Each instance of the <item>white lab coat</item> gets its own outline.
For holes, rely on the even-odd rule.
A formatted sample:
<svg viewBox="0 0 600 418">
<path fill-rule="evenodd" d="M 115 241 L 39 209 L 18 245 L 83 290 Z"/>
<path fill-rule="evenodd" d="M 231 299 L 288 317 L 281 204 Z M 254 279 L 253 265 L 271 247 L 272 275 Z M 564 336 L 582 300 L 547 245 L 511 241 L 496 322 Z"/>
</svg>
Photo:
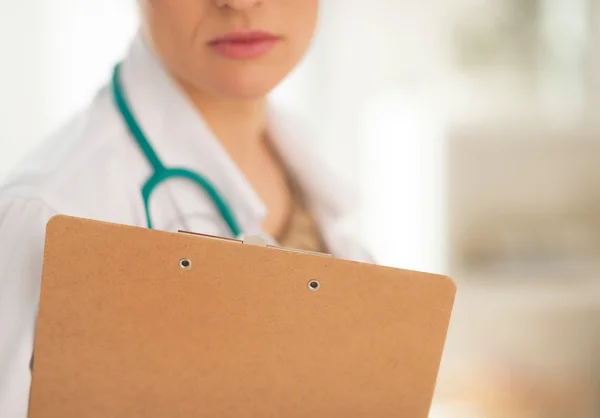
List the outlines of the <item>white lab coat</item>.
<svg viewBox="0 0 600 418">
<path fill-rule="evenodd" d="M 114 106 L 110 87 L 107 83 L 86 109 L 26 158 L 0 190 L 0 418 L 26 418 L 30 381 L 30 364 L 39 296 L 45 226 L 51 216 L 62 214 L 145 227 L 146 223 L 140 189 L 151 173 L 150 167 L 131 138 Z M 122 78 L 125 93 L 140 124 L 165 165 L 190 168 L 208 177 L 231 205 L 245 233 L 267 236 L 260 228 L 267 210 L 259 197 L 211 133 L 206 125 L 169 78 L 142 37 L 138 35 L 123 63 Z M 329 250 L 337 257 L 362 261 L 372 261 L 355 238 L 354 215 L 358 209 L 356 197 L 319 158 L 315 150 L 305 144 L 309 134 L 294 120 L 271 108 L 269 118 L 271 134 L 287 166 L 306 193 L 310 211 L 317 220 Z M 187 180 L 172 180 L 158 188 L 152 197 L 150 206 L 155 228 L 170 231 L 183 230 L 227 236 L 228 230 L 203 192 Z"/>
</svg>

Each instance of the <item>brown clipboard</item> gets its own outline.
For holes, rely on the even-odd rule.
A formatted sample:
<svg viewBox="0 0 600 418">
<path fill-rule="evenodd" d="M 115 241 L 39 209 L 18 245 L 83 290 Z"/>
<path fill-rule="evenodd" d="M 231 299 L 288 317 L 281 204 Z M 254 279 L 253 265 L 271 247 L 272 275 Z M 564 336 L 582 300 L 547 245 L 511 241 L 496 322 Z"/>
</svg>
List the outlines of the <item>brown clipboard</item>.
<svg viewBox="0 0 600 418">
<path fill-rule="evenodd" d="M 430 409 L 456 291 L 455 283 L 447 277 L 355 262 L 191 234 L 173 233 L 57 215 L 47 225 L 41 296 L 33 358 L 29 418 L 399 418 L 426 418 Z"/>
</svg>

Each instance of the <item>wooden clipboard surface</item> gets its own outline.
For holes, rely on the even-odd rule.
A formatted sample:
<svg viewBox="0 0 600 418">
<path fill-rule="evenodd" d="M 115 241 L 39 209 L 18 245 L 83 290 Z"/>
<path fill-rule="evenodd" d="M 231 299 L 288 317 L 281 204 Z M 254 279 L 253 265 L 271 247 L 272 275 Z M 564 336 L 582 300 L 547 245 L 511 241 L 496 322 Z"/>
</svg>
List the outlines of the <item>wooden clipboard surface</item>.
<svg viewBox="0 0 600 418">
<path fill-rule="evenodd" d="M 430 407 L 456 290 L 454 282 L 446 277 L 327 258 L 178 233 L 170 233 L 62 216 L 57 216 L 48 223 L 39 315 L 36 334 L 29 418 L 373 418 L 426 418 Z M 193 262 L 189 271 L 179 267 L 183 257 Z M 308 282 L 318 280 L 322 287 L 317 291 L 309 290 Z"/>
</svg>

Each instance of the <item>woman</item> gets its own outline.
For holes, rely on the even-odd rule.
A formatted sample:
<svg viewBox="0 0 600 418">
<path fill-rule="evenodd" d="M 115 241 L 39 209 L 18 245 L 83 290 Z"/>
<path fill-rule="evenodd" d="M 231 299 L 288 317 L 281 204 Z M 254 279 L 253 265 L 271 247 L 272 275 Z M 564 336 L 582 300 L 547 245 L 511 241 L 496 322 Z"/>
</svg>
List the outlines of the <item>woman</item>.
<svg viewBox="0 0 600 418">
<path fill-rule="evenodd" d="M 139 0 L 143 27 L 122 64 L 116 67 L 114 77 L 88 107 L 20 165 L 0 191 L 0 417 L 26 417 L 35 320 L 38 302 L 45 226 L 52 215 L 63 214 L 170 231 L 183 230 L 226 236 L 239 234 L 262 235 L 279 244 L 303 249 L 330 252 L 339 257 L 367 261 L 367 257 L 348 231 L 342 228 L 356 203 L 306 144 L 309 136 L 280 111 L 267 104 L 266 95 L 292 70 L 306 52 L 316 25 L 318 0 Z M 182 167 L 205 176 L 225 201 L 231 216 L 227 223 L 207 193 L 188 177 L 171 178 L 144 195 L 141 190 L 152 182 L 153 175 L 167 167 Z"/>
</svg>

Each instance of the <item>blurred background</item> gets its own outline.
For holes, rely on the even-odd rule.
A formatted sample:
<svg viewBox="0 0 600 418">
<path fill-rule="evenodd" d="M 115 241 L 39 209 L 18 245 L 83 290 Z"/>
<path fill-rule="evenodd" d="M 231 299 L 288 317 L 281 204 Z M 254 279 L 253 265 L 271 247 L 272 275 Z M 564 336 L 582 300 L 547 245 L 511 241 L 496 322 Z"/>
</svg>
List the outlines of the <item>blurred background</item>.
<svg viewBox="0 0 600 418">
<path fill-rule="evenodd" d="M 431 418 L 592 418 L 600 416 L 600 125 L 596 120 L 600 101 L 600 0 L 323 0 L 321 24 L 315 45 L 301 67 L 274 93 L 276 99 L 302 113 L 321 133 L 313 139 L 343 175 L 360 186 L 365 206 L 359 230 L 381 264 L 452 275 L 460 288 Z M 99 86 L 107 81 L 114 62 L 123 55 L 138 26 L 133 0 L 0 0 L 0 48 L 3 52 L 0 82 L 0 179 L 33 146 L 89 101 Z"/>
</svg>

